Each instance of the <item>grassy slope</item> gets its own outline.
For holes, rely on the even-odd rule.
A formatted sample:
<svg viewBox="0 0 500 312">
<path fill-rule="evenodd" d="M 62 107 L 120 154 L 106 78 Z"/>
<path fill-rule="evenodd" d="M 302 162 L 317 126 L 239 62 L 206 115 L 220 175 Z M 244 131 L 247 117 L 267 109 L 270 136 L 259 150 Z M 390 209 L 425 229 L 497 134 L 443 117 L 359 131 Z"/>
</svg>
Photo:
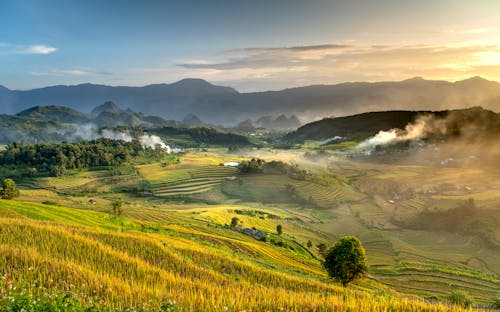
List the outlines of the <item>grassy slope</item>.
<svg viewBox="0 0 500 312">
<path fill-rule="evenodd" d="M 419 183 L 426 168 L 406 166 L 400 168 L 347 163 L 340 164 L 332 169 L 334 173 L 329 188 L 342 190 L 341 197 L 328 209 L 319 209 L 278 204 L 240 203 L 235 205 L 233 200 L 221 199 L 220 205 L 198 205 L 169 202 L 162 199 L 136 198 L 114 193 L 91 193 L 78 197 L 42 190 L 23 191 L 22 200 L 37 202 L 49 200 L 71 207 L 101 211 L 108 211 L 111 200 L 119 198 L 125 201 L 125 216 L 136 221 L 121 224 L 100 213 L 106 222 L 99 226 L 95 220 L 85 226 L 106 227 L 108 231 L 125 231 L 134 236 L 152 235 L 165 242 L 167 236 L 176 245 L 182 243 L 231 259 L 235 258 L 263 269 L 278 270 L 286 274 L 304 279 L 325 280 L 319 262 L 300 249 L 309 239 L 315 244 L 323 242 L 329 245 L 341 235 L 358 235 L 366 247 L 372 275 L 379 281 L 366 280 L 355 288 L 366 288 L 387 291 L 380 282 L 408 294 L 445 296 L 455 289 L 464 289 L 481 301 L 488 302 L 498 294 L 499 282 L 494 276 L 498 269 L 494 267 L 498 253 L 482 246 L 480 242 L 466 242 L 462 236 L 453 234 L 391 229 L 388 217 L 393 209 L 382 196 L 368 197 L 359 191 L 366 185 L 384 185 L 383 181 L 390 180 L 425 186 Z M 152 183 L 169 183 L 184 179 L 199 170 L 204 173 L 204 168 L 217 168 L 221 162 L 237 160 L 250 156 L 256 156 L 272 159 L 280 157 L 287 161 L 296 159 L 296 152 L 280 154 L 264 151 L 254 151 L 255 155 L 229 155 L 220 151 L 212 151 L 205 153 L 191 153 L 183 157 L 181 164 L 165 167 L 156 164 L 137 166 L 142 177 Z M 252 238 L 224 228 L 234 215 L 241 219 L 244 227 L 256 227 L 273 233 L 277 224 L 282 224 L 285 230 L 284 239 L 297 249 L 293 251 L 256 241 Z M 256 202 L 271 196 L 285 182 L 298 182 L 290 179 L 248 176 L 243 178 L 243 188 L 233 181 L 227 181 L 222 188 L 229 187 L 255 193 L 248 200 Z M 52 181 L 43 180 L 49 186 L 53 184 L 63 189 L 65 179 L 92 178 L 99 184 L 106 184 L 106 174 L 84 174 Z M 279 215 L 279 219 L 265 219 L 235 213 L 236 209 L 241 210 L 256 209 Z M 421 200 L 411 200 L 398 203 L 401 214 L 407 209 L 421 209 L 426 202 Z M 0 207 L 0 215 L 19 218 L 26 214 L 20 207 Z M 440 177 L 439 183 L 454 178 L 454 171 L 436 172 L 436 177 L 425 177 L 431 182 Z M 210 270 L 220 271 L 219 267 L 203 261 L 194 264 Z M 60 222 L 74 222 L 83 216 L 57 219 L 53 216 L 48 219 Z M 216 186 L 209 192 L 201 194 L 204 198 L 215 195 L 220 187 Z M 33 214 L 39 209 L 66 209 L 61 207 L 38 205 Z M 322 188 L 304 188 L 306 194 L 318 193 Z M 323 166 L 316 164 L 307 164 L 314 170 L 326 170 Z M 494 204 L 496 199 L 488 197 L 483 203 Z M 228 279 L 242 280 L 240 276 L 232 276 Z M 88 203 L 89 198 L 98 202 L 93 205 Z M 147 234 L 139 232 L 142 224 Z M 436 244 L 436 234 L 442 239 Z M 192 263 L 192 258 L 188 257 L 186 261 Z M 75 210 L 80 214 L 87 211 Z M 78 184 L 74 190 L 78 194 Z"/>
<path fill-rule="evenodd" d="M 144 306 L 154 308 L 161 304 L 161 298 L 166 298 L 180 307 L 189 309 L 220 310 L 261 310 L 283 308 L 289 310 L 349 310 L 354 307 L 365 310 L 427 310 L 444 311 L 449 308 L 395 297 L 379 296 L 353 289 L 345 290 L 326 281 L 318 264 L 311 259 L 305 264 L 277 248 L 254 240 L 233 230 L 203 226 L 195 221 L 189 226 L 170 224 L 152 230 L 148 228 L 142 233 L 134 223 L 111 219 L 105 214 L 62 207 L 13 201 L 0 201 L 0 275 L 9 282 L 2 288 L 23 287 L 32 293 L 37 293 L 40 288 L 69 291 L 75 294 L 89 294 L 78 299 L 87 304 L 96 301 L 108 307 L 121 308 L 126 306 L 137 308 Z"/>
</svg>

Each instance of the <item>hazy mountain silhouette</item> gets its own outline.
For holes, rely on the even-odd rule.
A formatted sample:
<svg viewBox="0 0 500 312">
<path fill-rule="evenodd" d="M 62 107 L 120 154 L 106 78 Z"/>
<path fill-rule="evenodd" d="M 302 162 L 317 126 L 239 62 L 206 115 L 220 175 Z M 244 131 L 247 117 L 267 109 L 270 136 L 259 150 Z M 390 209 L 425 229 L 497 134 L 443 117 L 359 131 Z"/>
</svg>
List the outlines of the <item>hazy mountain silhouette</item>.
<svg viewBox="0 0 500 312">
<path fill-rule="evenodd" d="M 180 120 L 188 114 L 195 114 L 208 123 L 227 124 L 234 124 L 247 119 L 256 119 L 264 115 L 294 114 L 303 120 L 312 120 L 334 115 L 341 116 L 371 111 L 392 110 L 438 110 L 479 106 L 496 111 L 500 111 L 500 83 L 490 81 L 477 77 L 455 82 L 427 80 L 418 77 L 398 82 L 351 82 L 332 85 L 318 85 L 286 89 L 279 91 L 240 93 L 232 88 L 217 86 L 200 79 L 186 79 L 170 84 L 158 84 L 141 87 L 115 87 L 102 85 L 84 84 L 73 86 L 55 86 L 24 91 L 14 91 L 0 87 L 0 113 L 15 113 L 23 109 L 38 105 L 63 105 L 88 113 L 98 104 L 110 100 L 136 111 L 146 114 Z"/>
<path fill-rule="evenodd" d="M 272 116 L 263 116 L 259 118 L 254 122 L 256 126 L 268 129 L 285 130 L 294 130 L 298 128 L 301 124 L 300 120 L 294 115 L 287 117 L 283 114 L 274 119 Z"/>
</svg>

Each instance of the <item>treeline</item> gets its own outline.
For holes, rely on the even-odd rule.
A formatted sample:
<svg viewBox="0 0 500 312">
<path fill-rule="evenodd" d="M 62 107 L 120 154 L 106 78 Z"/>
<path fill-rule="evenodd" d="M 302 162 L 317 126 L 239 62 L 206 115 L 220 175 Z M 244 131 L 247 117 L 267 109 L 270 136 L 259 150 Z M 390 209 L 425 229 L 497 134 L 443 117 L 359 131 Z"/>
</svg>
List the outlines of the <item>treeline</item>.
<svg viewBox="0 0 500 312">
<path fill-rule="evenodd" d="M 248 137 L 238 134 L 221 132 L 216 129 L 207 127 L 187 128 L 163 127 L 151 131 L 151 133 L 164 137 L 188 136 L 197 144 L 217 145 L 226 146 L 250 146 L 254 145 Z"/>
<path fill-rule="evenodd" d="M 78 169 L 101 166 L 109 166 L 118 165 L 128 161 L 133 158 L 142 155 L 146 155 L 154 157 L 160 157 L 164 155 L 164 151 L 149 149 L 144 150 L 140 142 L 136 140 L 129 142 L 102 138 L 96 140 L 57 144 L 45 143 L 29 145 L 21 143 L 12 143 L 8 145 L 4 151 L 0 152 L 0 165 L 8 165 L 21 166 L 28 169 L 28 174 L 34 175 L 38 172 L 42 172 L 49 173 L 54 176 L 59 176 L 64 174 L 67 170 Z"/>
<path fill-rule="evenodd" d="M 238 168 L 240 173 L 256 173 L 279 174 L 287 174 L 290 178 L 298 180 L 306 180 L 307 171 L 301 168 L 296 164 L 291 165 L 280 161 L 276 161 L 266 162 L 265 160 L 257 158 L 258 159 L 253 158 L 248 161 L 243 161 L 239 164 Z"/>
</svg>

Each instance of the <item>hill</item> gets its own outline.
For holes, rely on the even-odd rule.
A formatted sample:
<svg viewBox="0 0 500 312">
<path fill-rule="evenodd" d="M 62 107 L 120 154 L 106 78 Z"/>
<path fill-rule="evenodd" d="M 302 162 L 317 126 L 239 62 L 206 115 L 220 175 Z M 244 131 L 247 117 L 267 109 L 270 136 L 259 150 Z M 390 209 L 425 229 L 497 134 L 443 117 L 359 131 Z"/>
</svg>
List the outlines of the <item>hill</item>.
<svg viewBox="0 0 500 312">
<path fill-rule="evenodd" d="M 68 107 L 62 106 L 56 106 L 52 105 L 50 106 L 36 106 L 20 112 L 16 115 L 18 116 L 33 119 L 44 121 L 49 121 L 59 123 L 86 123 L 91 121 L 90 116 Z"/>
<path fill-rule="evenodd" d="M 378 295 L 359 289 L 344 289 L 324 281 L 318 262 L 303 255 L 296 255 L 279 247 L 266 244 L 233 230 L 204 221 L 189 221 L 190 225 L 175 225 L 186 220 L 186 215 L 179 212 L 159 213 L 152 219 L 145 215 L 140 219 L 114 219 L 103 213 L 59 206 L 0 200 L 0 230 L 4 235 L 0 235 L 0 275 L 7 278 L 0 288 L 7 298 L 0 297 L 0 306 L 14 309 L 21 307 L 43 310 L 99 311 L 104 309 L 114 311 L 132 310 L 151 311 L 198 310 L 202 307 L 207 311 L 273 310 L 277 307 L 286 310 L 295 311 L 312 309 L 316 311 L 351 311 L 353 306 L 360 309 L 410 311 L 463 311 L 458 307 L 450 307 L 397 297 Z M 151 224 L 161 218 L 161 228 Z"/>
<path fill-rule="evenodd" d="M 34 143 L 45 142 L 56 143 L 66 141 L 70 142 L 82 140 L 90 140 L 102 137 L 101 131 L 105 128 L 110 129 L 119 128 L 107 134 L 114 138 L 113 134 L 124 132 L 128 138 L 130 133 L 134 133 L 136 137 L 147 132 L 165 137 L 171 143 L 184 147 L 213 146 L 252 146 L 262 144 L 243 135 L 235 134 L 210 126 L 198 126 L 194 124 L 186 125 L 178 121 L 170 120 L 156 116 L 148 116 L 141 113 L 137 113 L 129 109 L 122 111 L 114 102 L 109 101 L 94 108 L 92 116 L 82 113 L 70 108 L 61 106 L 38 106 L 22 111 L 15 115 L 0 114 L 0 144 L 8 144 L 14 142 Z"/>
<path fill-rule="evenodd" d="M 393 82 L 352 82 L 333 85 L 315 85 L 275 91 L 240 93 L 231 88 L 214 85 L 200 79 L 185 79 L 175 83 L 150 85 L 142 87 L 117 87 L 101 85 L 85 84 L 73 86 L 55 86 L 24 91 L 16 91 L 5 89 L 0 90 L 0 113 L 14 113 L 21 109 L 25 109 L 34 105 L 49 105 L 56 103 L 90 113 L 95 104 L 111 100 L 137 112 L 179 120 L 189 114 L 195 114 L 204 121 L 215 124 L 234 125 L 246 119 L 256 119 L 264 115 L 294 114 L 302 120 L 313 120 L 319 116 L 343 116 L 371 111 L 390 110 L 442 110 L 478 106 L 495 111 L 500 111 L 500 83 L 486 80 L 479 77 L 475 77 L 461 81 L 453 82 L 428 80 L 417 78 Z"/>
<path fill-rule="evenodd" d="M 101 105 L 97 106 L 93 109 L 92 108 L 91 115 L 94 117 L 96 117 L 103 113 L 110 113 L 112 114 L 121 112 L 121 110 L 114 102 L 110 101 L 107 101 Z"/>
<path fill-rule="evenodd" d="M 380 131 L 387 131 L 393 129 L 404 129 L 409 124 L 416 122 L 417 118 L 425 115 L 428 121 L 426 130 L 433 133 L 428 133 L 429 136 L 433 135 L 446 136 L 473 135 L 477 139 L 487 136 L 496 136 L 500 135 L 500 114 L 478 107 L 458 110 L 432 111 L 395 111 L 373 112 L 343 117 L 333 118 L 328 118 L 307 124 L 299 128 L 298 130 L 287 135 L 284 139 L 294 142 L 304 142 L 304 140 L 327 140 L 330 138 L 338 138 L 339 141 L 359 141 L 364 140 L 375 135 Z M 432 129 L 439 126 L 443 129 Z"/>
</svg>

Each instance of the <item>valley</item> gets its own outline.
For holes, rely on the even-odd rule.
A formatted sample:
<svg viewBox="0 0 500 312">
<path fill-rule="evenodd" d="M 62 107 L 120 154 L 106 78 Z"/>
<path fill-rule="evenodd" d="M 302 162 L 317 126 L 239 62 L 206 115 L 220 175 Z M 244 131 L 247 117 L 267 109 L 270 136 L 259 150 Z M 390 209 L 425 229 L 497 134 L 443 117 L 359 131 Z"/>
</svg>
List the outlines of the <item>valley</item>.
<svg viewBox="0 0 500 312">
<path fill-rule="evenodd" d="M 444 166 L 396 165 L 343 158 L 328 150 L 319 162 L 303 156 L 311 149 L 278 150 L 271 148 L 246 148 L 230 151 L 225 148 L 185 149 L 178 162 L 165 165 L 162 161 L 132 162 L 106 168 L 91 168 L 59 177 L 24 178 L 18 182 L 22 195 L 15 200 L 0 200 L 0 213 L 4 252 L 0 258 L 4 265 L 10 263 L 3 275 L 8 281 L 32 295 L 40 292 L 31 285 L 42 285 L 47 293 L 71 290 L 72 296 L 81 305 L 100 302 L 109 308 L 139 307 L 147 302 L 152 310 L 165 304 L 180 309 L 191 309 L 202 306 L 209 310 L 273 309 L 278 306 L 288 310 L 330 310 L 334 305 L 342 312 L 355 302 L 369 309 L 423 310 L 448 311 L 447 296 L 458 289 L 473 297 L 477 307 L 489 307 L 500 289 L 498 253 L 500 248 L 499 215 L 500 187 L 497 183 L 500 173 L 479 168 L 456 169 Z M 357 235 L 366 248 L 369 276 L 345 289 L 329 280 L 321 265 L 322 254 L 316 247 L 322 243 L 328 246 L 344 235 Z M 446 212 L 468 202 L 470 197 L 478 211 L 467 221 L 476 225 L 474 230 L 437 228 L 413 225 L 410 221 L 431 212 Z M 237 167 L 223 166 L 230 161 L 240 163 L 252 158 L 293 164 L 307 173 L 301 178 L 274 169 L 258 173 L 240 173 Z M 110 213 L 113 200 L 123 202 L 123 213 L 117 218 Z M 266 233 L 264 242 L 254 238 L 251 230 Z M 238 231 L 229 224 L 235 216 L 240 223 Z M 278 223 L 284 228 L 282 236 L 275 234 Z M 258 300 L 262 295 L 274 301 Z"/>
</svg>

